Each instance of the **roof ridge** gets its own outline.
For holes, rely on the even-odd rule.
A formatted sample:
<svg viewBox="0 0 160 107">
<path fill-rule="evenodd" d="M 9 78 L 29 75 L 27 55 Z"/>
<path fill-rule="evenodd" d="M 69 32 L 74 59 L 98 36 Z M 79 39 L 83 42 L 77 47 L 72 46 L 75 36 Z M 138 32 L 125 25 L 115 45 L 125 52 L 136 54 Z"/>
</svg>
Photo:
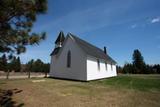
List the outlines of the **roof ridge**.
<svg viewBox="0 0 160 107">
<path fill-rule="evenodd" d="M 95 48 L 96 48 L 101 51 L 103 52 L 104 51 L 100 48 L 86 41 L 82 39 L 77 36 L 76 36 L 71 33 L 70 32 L 71 36 L 72 36 L 88 44 L 94 47 Z"/>
</svg>

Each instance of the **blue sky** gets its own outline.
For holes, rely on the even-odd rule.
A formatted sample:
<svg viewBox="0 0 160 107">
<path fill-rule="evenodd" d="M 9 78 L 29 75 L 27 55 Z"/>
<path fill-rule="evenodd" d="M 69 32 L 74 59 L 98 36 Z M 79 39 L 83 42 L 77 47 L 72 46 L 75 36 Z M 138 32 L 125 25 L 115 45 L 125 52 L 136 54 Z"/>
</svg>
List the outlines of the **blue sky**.
<svg viewBox="0 0 160 107">
<path fill-rule="evenodd" d="M 98 47 L 103 49 L 104 46 L 106 46 L 109 55 L 118 62 L 119 65 L 123 65 L 124 63 L 133 61 L 132 60 L 133 49 L 139 49 L 143 56 L 146 63 L 151 64 L 160 63 L 160 0 L 48 0 L 48 10 L 47 14 L 38 16 L 33 28 L 33 32 L 41 32 L 46 31 L 48 38 L 38 46 L 28 47 L 27 53 L 20 55 L 22 63 L 25 63 L 31 59 L 40 59 L 46 62 L 50 62 L 50 56 L 49 56 L 51 52 L 54 48 L 54 42 L 58 34 L 61 29 L 66 34 L 70 32 L 87 41 Z"/>
</svg>

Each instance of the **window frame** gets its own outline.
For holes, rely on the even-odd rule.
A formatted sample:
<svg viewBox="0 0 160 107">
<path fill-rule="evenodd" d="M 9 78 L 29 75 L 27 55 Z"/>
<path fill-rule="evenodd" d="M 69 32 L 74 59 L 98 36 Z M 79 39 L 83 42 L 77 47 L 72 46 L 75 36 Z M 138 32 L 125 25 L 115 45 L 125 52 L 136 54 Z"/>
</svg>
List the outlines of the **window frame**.
<svg viewBox="0 0 160 107">
<path fill-rule="evenodd" d="M 111 62 L 111 71 L 113 71 L 113 64 Z"/>
<path fill-rule="evenodd" d="M 108 70 L 107 61 L 106 63 L 105 61 L 105 68 L 107 72 Z"/>
<path fill-rule="evenodd" d="M 100 70 L 100 61 L 101 60 L 97 59 L 97 66 L 99 72 Z"/>
</svg>

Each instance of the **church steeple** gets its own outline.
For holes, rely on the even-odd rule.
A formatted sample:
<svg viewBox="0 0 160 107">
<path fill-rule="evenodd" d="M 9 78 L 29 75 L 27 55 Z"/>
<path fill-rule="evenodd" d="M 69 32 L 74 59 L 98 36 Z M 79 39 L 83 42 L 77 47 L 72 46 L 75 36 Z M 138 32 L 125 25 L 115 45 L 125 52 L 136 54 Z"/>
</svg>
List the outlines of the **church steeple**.
<svg viewBox="0 0 160 107">
<path fill-rule="evenodd" d="M 65 39 L 65 38 L 64 34 L 61 30 L 55 42 L 55 48 L 62 47 L 62 45 Z"/>
</svg>

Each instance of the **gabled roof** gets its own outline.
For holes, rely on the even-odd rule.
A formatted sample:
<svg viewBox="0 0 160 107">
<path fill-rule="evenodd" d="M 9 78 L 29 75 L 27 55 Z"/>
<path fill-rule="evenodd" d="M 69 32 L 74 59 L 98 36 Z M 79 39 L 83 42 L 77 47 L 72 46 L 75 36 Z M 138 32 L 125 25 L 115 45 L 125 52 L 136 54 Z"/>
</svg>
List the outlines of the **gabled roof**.
<svg viewBox="0 0 160 107">
<path fill-rule="evenodd" d="M 95 46 L 85 41 L 70 33 L 69 34 L 75 41 L 82 50 L 88 55 L 98 58 L 102 59 L 108 62 L 109 63 L 116 64 L 116 60 L 115 62 L 108 54 L 105 54 L 103 50 L 99 48 L 98 48 Z"/>
<path fill-rule="evenodd" d="M 106 61 L 108 63 L 116 64 L 116 60 L 115 62 L 108 54 L 105 54 L 103 50 L 85 41 L 70 33 L 68 33 L 66 38 L 64 37 L 66 39 L 69 37 L 71 37 L 76 43 L 87 55 L 92 56 L 96 58 L 102 59 Z M 59 51 L 63 48 L 60 47 L 58 47 L 54 49 L 50 55 L 53 56 L 51 55 L 55 55 L 59 53 Z M 64 43 L 63 45 L 65 45 Z"/>
</svg>

